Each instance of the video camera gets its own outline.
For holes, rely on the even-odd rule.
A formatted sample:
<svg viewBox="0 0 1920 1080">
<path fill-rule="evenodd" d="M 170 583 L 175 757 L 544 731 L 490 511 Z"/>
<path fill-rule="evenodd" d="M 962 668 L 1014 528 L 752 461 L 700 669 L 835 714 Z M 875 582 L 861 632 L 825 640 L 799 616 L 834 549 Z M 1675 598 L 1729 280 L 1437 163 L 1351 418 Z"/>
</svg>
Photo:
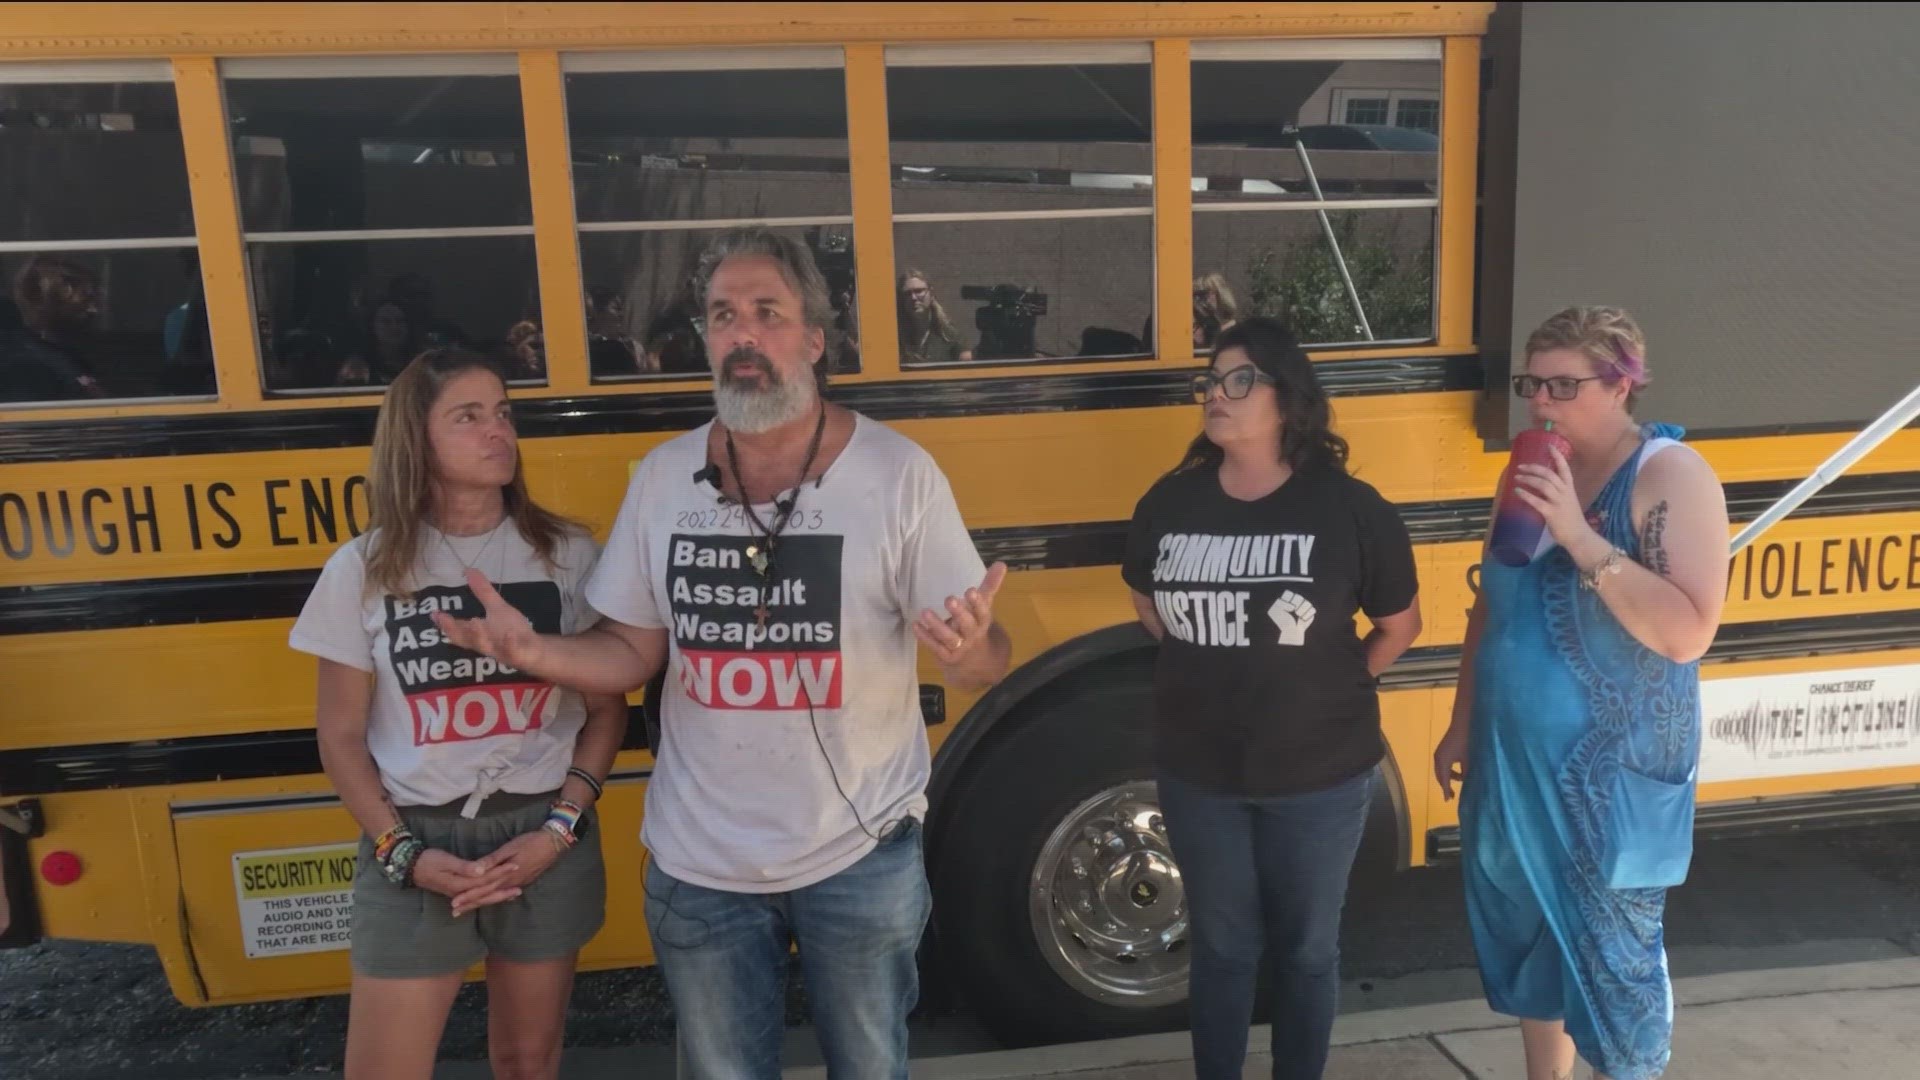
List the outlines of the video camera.
<svg viewBox="0 0 1920 1080">
<path fill-rule="evenodd" d="M 1048 296 L 1037 289 L 1008 284 L 964 285 L 960 288 L 961 299 L 983 303 L 975 314 L 975 326 L 981 336 L 975 352 L 976 359 L 1026 359 L 1039 356 L 1034 330 L 1037 318 L 1048 313 Z"/>
</svg>

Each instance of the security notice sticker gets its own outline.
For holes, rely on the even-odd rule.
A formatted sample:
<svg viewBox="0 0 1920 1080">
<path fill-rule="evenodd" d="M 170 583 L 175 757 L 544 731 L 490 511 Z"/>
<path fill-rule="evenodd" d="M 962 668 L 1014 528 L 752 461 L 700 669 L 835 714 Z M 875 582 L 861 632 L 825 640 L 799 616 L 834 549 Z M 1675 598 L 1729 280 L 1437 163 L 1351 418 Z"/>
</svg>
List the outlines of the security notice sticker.
<svg viewBox="0 0 1920 1080">
<path fill-rule="evenodd" d="M 349 843 L 270 851 L 235 853 L 233 859 L 240 923 L 248 959 L 348 949 L 357 844 Z"/>
<path fill-rule="evenodd" d="M 1704 729 L 1700 765 L 1701 781 L 1712 782 L 1920 765 L 1920 664 L 1777 675 L 1703 680 L 1701 690 Z"/>
</svg>

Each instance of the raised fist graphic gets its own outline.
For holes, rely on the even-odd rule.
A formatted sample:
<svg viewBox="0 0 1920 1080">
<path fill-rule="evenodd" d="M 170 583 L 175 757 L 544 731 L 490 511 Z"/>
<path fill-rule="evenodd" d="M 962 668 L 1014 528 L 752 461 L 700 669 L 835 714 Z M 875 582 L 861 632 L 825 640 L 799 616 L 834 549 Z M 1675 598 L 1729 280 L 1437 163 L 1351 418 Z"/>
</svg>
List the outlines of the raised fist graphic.
<svg viewBox="0 0 1920 1080">
<path fill-rule="evenodd" d="M 1296 592 L 1287 589 L 1268 610 L 1268 614 L 1280 631 L 1278 644 L 1289 646 L 1304 646 L 1307 629 L 1311 626 L 1316 614 L 1316 609 L 1310 602 Z"/>
</svg>

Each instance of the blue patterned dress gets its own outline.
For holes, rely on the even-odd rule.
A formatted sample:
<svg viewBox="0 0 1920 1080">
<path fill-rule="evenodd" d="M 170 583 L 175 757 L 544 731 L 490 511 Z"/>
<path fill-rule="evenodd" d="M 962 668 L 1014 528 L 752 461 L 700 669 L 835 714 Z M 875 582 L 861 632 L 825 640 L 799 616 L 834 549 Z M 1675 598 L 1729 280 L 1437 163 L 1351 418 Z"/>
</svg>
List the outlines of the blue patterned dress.
<svg viewBox="0 0 1920 1080">
<path fill-rule="evenodd" d="M 1666 889 L 1683 878 L 1690 851 L 1700 725 L 1698 664 L 1676 664 L 1640 644 L 1614 618 L 1596 593 L 1581 589 L 1572 559 L 1556 544 L 1525 567 L 1482 566 L 1484 624 L 1477 654 L 1468 764 L 1460 811 L 1468 914 L 1488 1002 L 1497 1012 L 1531 1019 L 1562 1020 L 1582 1057 L 1613 1080 L 1639 1080 L 1660 1075 L 1669 1061 L 1673 1006 L 1661 928 Z M 1631 511 L 1634 483 L 1652 445 L 1647 443 L 1609 481 L 1589 509 L 1596 529 L 1631 558 L 1641 557 Z M 1678 439 L 1681 428 L 1649 424 L 1644 438 Z"/>
</svg>

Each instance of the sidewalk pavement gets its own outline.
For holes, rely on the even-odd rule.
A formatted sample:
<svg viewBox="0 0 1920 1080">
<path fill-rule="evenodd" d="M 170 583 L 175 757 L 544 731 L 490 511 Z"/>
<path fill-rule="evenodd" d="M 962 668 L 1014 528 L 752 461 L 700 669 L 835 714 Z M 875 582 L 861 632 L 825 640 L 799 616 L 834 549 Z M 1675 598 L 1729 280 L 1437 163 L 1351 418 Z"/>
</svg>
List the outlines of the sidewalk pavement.
<svg viewBox="0 0 1920 1080">
<path fill-rule="evenodd" d="M 1920 1076 L 1920 1024 L 1920 956 L 1901 955 L 1853 962 L 1729 972 L 1675 980 L 1677 1010 L 1674 1055 L 1666 1080 L 1803 1080 L 1807 1078 Z M 1526 1080 L 1517 1025 L 1475 999 L 1344 1013 L 1336 1022 L 1327 1080 Z M 1181 1080 L 1192 1077 L 1187 1034 L 1179 1033 L 1009 1051 L 943 1053 L 937 1039 L 917 1039 L 912 1074 L 916 1080 Z M 675 1064 L 671 1047 L 569 1050 L 561 1072 L 571 1080 L 672 1079 Z M 1251 1035 L 1246 1080 L 1263 1080 L 1270 1075 L 1267 1028 L 1256 1026 Z M 482 1080 L 490 1074 L 484 1063 L 442 1063 L 435 1080 Z M 790 1030 L 788 1059 L 816 1060 L 809 1030 Z M 810 1066 L 786 1069 L 786 1080 L 827 1080 L 824 1067 Z M 1466 989 L 1455 973 L 1456 994 Z M 1575 1075 L 1590 1075 L 1584 1063 Z"/>
<path fill-rule="evenodd" d="M 1675 1047 L 1668 1080 L 1776 1080 L 1847 1076 L 1920 1075 L 1920 1027 L 1911 1022 L 1920 1009 L 1920 956 L 1827 966 L 1714 975 L 1678 981 Z M 1337 1022 L 1327 1080 L 1526 1080 L 1518 1031 L 1512 1020 L 1491 1013 L 1481 1001 L 1467 1001 L 1342 1015 Z M 915 1061 L 912 1074 L 920 1080 L 1181 1080 L 1192 1075 L 1186 1033 Z M 1245 1076 L 1250 1080 L 1270 1075 L 1270 1057 L 1250 1054 Z M 790 1080 L 825 1080 L 823 1068 L 788 1070 Z M 1267 1029 L 1255 1028 L 1250 1045 L 1265 1047 Z"/>
</svg>

